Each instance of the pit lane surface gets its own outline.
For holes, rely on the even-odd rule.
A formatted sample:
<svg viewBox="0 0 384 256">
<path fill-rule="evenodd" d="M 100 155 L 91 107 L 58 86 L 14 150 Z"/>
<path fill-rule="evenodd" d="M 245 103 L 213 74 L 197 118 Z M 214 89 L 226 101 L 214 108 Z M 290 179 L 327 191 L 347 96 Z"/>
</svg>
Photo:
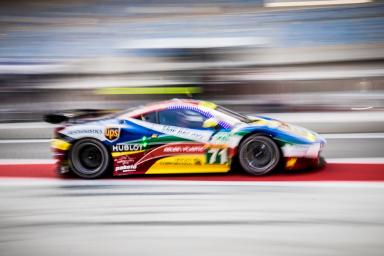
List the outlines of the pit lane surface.
<svg viewBox="0 0 384 256">
<path fill-rule="evenodd" d="M 273 182 L 269 183 L 229 182 L 153 181 L 136 180 L 132 181 L 110 180 L 97 181 L 49 180 L 34 181 L 21 179 L 2 179 L 0 183 L 0 249 L 1 255 L 139 255 L 357 255 L 382 255 L 384 248 L 384 187 L 383 183 L 340 183 Z"/>
</svg>

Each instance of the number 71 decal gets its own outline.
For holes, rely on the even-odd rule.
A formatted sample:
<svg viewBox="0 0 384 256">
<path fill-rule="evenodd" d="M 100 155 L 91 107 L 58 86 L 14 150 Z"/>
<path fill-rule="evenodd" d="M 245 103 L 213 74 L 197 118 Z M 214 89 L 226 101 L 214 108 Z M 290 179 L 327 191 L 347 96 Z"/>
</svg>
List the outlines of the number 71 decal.
<svg viewBox="0 0 384 256">
<path fill-rule="evenodd" d="M 218 148 L 210 148 L 206 153 L 206 163 L 209 164 L 226 164 L 228 161 L 227 149 L 226 148 L 222 149 Z"/>
</svg>

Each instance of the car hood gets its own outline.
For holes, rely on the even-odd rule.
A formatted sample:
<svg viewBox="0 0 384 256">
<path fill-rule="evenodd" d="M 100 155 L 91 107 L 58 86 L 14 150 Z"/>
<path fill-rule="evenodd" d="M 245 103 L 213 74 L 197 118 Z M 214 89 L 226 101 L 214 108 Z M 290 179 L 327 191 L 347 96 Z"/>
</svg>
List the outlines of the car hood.
<svg viewBox="0 0 384 256">
<path fill-rule="evenodd" d="M 291 124 L 289 123 L 263 116 L 248 116 L 251 120 L 251 122 L 247 124 L 247 126 L 253 128 L 266 127 L 273 130 L 277 130 L 279 132 L 292 135 L 296 137 L 300 138 L 312 143 L 319 142 L 323 144 L 326 143 L 325 139 L 315 132 L 300 126 Z"/>
</svg>

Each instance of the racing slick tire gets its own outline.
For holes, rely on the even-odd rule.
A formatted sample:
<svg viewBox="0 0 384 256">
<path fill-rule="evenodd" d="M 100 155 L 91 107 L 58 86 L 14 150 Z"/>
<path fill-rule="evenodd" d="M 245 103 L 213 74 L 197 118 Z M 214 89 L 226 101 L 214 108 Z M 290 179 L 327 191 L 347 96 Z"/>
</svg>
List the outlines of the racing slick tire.
<svg viewBox="0 0 384 256">
<path fill-rule="evenodd" d="M 263 175 L 268 173 L 272 171 L 279 165 L 281 158 L 281 153 L 279 148 L 275 142 L 271 138 L 261 135 L 252 135 L 243 141 L 240 146 L 238 155 L 240 164 L 243 169 L 247 172 L 252 175 Z"/>
<path fill-rule="evenodd" d="M 74 174 L 82 178 L 89 179 L 94 179 L 99 178 L 107 174 L 109 170 L 111 159 L 110 154 L 105 146 L 99 141 L 95 139 L 90 138 L 86 138 L 78 141 L 74 143 L 69 153 L 69 164 Z"/>
</svg>

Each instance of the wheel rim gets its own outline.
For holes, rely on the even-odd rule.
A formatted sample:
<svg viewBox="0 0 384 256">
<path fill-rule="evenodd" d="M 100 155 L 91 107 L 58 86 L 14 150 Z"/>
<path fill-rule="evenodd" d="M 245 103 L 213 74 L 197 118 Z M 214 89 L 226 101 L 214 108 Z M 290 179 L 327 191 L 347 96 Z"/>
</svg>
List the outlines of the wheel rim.
<svg viewBox="0 0 384 256">
<path fill-rule="evenodd" d="M 100 148 L 96 145 L 92 143 L 84 143 L 79 146 L 77 153 L 78 151 L 78 160 L 73 163 L 78 167 L 77 169 L 81 172 L 85 174 L 93 174 L 98 172 L 104 160 L 104 157 Z"/>
<path fill-rule="evenodd" d="M 249 166 L 253 169 L 259 171 L 263 171 L 268 169 L 273 165 L 274 165 L 277 159 L 276 155 L 274 153 L 275 151 L 273 146 L 270 142 L 262 140 L 249 141 L 245 148 L 246 150 L 245 154 L 245 158 Z"/>
</svg>

